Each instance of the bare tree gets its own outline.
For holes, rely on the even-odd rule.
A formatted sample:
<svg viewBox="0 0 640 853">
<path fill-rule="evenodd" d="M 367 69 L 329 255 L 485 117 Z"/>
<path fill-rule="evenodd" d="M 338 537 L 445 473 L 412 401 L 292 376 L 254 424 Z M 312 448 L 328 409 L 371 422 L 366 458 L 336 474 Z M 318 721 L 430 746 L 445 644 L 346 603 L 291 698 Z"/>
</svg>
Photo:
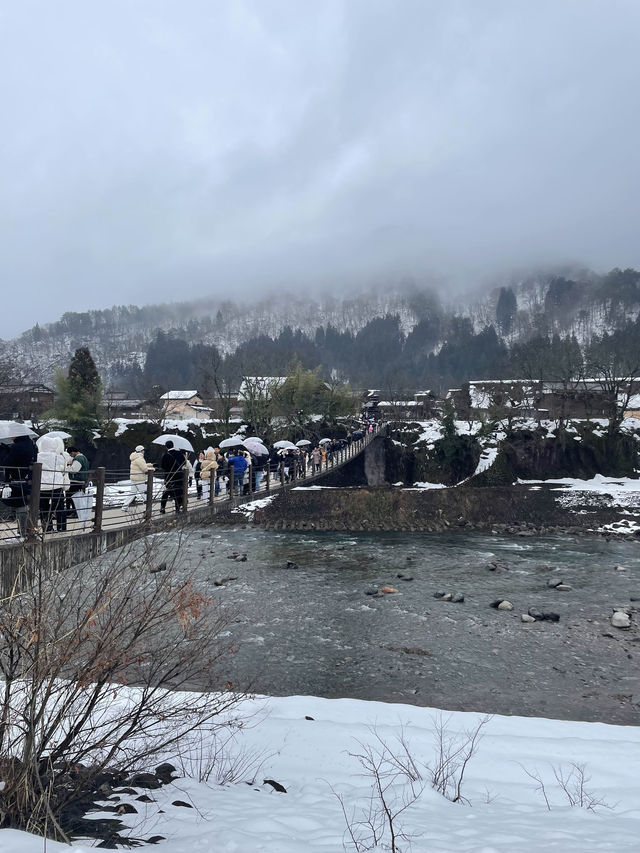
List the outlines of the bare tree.
<svg viewBox="0 0 640 853">
<path fill-rule="evenodd" d="M 214 730 L 229 725 L 241 695 L 220 678 L 220 665 L 229 648 L 218 637 L 233 616 L 214 606 L 173 564 L 155 572 L 157 557 L 152 547 L 141 554 L 140 545 L 57 574 L 45 563 L 38 564 L 29 583 L 0 602 L 0 755 L 4 755 L 0 796 L 0 825 L 24 828 L 64 840 L 69 838 L 63 815 L 71 802 L 103 771 L 142 769 L 160 752 L 177 745 L 190 732 Z"/>
</svg>

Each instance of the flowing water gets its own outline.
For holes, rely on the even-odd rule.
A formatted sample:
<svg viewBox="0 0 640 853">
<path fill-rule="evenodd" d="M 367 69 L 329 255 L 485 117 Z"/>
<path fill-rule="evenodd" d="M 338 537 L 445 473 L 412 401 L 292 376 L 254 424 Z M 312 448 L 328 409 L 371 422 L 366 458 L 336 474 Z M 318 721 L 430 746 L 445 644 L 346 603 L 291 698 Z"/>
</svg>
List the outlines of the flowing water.
<svg viewBox="0 0 640 853">
<path fill-rule="evenodd" d="M 303 694 L 385 700 L 446 708 L 638 724 L 640 720 L 640 613 L 627 631 L 610 627 L 610 617 L 615 606 L 640 607 L 640 548 L 637 543 L 572 537 L 515 538 L 474 534 L 398 533 L 274 533 L 248 528 L 222 530 L 212 527 L 194 532 L 180 548 L 184 571 L 192 575 L 197 585 L 235 614 L 229 635 L 236 649 L 223 675 L 236 685 L 271 695 Z M 523 625 L 520 616 L 532 606 L 559 614 L 559 622 L 540 621 Z M 435 599 L 434 593 L 463 593 L 462 604 Z M 515 605 L 512 611 L 498 611 L 489 605 L 499 599 L 507 599 Z M 387 584 L 398 591 L 376 598 L 365 593 Z M 549 580 L 565 581 L 572 589 L 560 592 L 547 586 Z M 498 560 L 506 570 L 490 571 L 486 566 Z M 246 554 L 246 563 L 228 557 L 234 554 Z M 231 577 L 219 587 L 213 581 Z"/>
</svg>

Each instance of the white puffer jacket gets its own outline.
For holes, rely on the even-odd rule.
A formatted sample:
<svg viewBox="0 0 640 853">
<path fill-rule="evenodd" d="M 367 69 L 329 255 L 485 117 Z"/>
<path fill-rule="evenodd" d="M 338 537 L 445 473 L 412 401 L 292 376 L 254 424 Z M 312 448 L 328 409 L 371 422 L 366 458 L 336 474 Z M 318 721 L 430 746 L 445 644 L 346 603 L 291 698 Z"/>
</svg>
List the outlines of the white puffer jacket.
<svg viewBox="0 0 640 853">
<path fill-rule="evenodd" d="M 39 451 L 37 457 L 37 462 L 42 464 L 41 491 L 48 492 L 65 488 L 65 479 L 68 484 L 68 476 L 66 473 L 66 461 L 64 456 L 58 451 L 60 439 L 44 437 L 39 441 Z"/>
</svg>

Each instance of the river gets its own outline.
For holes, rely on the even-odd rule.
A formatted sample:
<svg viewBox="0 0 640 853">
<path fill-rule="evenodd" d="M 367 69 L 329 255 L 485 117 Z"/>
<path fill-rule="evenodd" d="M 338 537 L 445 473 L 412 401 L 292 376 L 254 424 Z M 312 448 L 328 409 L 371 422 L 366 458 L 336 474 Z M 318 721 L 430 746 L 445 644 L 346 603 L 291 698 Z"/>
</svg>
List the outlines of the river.
<svg viewBox="0 0 640 853">
<path fill-rule="evenodd" d="M 237 652 L 229 658 L 223 676 L 237 686 L 272 695 L 296 694 L 383 700 L 452 709 L 634 724 L 640 723 L 640 632 L 636 613 L 630 630 L 613 629 L 609 622 L 614 606 L 640 607 L 640 548 L 637 543 L 587 537 L 506 537 L 464 533 L 275 533 L 247 527 L 227 530 L 211 527 L 193 532 L 180 546 L 181 569 L 234 616 L 228 630 Z M 559 622 L 522 623 L 521 615 L 532 606 L 559 614 Z M 463 593 L 462 603 L 437 600 L 434 593 Z M 497 599 L 509 599 L 515 609 L 500 612 L 490 606 Z M 385 584 L 398 591 L 376 598 L 366 593 Z M 572 589 L 557 592 L 547 582 L 563 580 Z M 167 547 L 176 542 L 172 533 L 158 537 Z M 488 566 L 498 560 L 504 570 L 491 572 Z M 244 562 L 229 557 L 235 554 L 247 554 Z M 215 587 L 216 579 L 235 578 Z"/>
</svg>

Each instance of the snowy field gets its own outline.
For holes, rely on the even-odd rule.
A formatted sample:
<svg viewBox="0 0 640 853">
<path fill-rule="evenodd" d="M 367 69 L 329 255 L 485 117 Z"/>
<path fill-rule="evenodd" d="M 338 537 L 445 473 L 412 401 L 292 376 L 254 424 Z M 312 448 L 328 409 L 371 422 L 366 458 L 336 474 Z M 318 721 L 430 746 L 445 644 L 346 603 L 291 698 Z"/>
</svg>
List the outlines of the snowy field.
<svg viewBox="0 0 640 853">
<path fill-rule="evenodd" d="M 134 800 L 140 814 L 125 816 L 134 838 L 165 837 L 152 848 L 169 853 L 333 853 L 355 849 L 345 834 L 346 824 L 337 795 L 341 796 L 354 833 L 366 836 L 366 829 L 358 826 L 371 802 L 373 779 L 364 772 L 357 758 L 369 746 L 399 755 L 401 734 L 426 784 L 416 801 L 394 820 L 396 830 L 411 840 L 397 840 L 397 851 L 420 853 L 538 853 L 543 850 L 564 853 L 592 853 L 640 850 L 640 790 L 638 783 L 640 728 L 532 718 L 494 716 L 486 725 L 476 753 L 468 765 L 462 791 L 467 803 L 453 803 L 432 789 L 425 765 L 436 766 L 437 740 L 433 728 L 440 712 L 424 708 L 344 699 L 330 700 L 306 696 L 247 701 L 246 712 L 253 715 L 253 724 L 243 729 L 226 758 L 228 768 L 238 756 L 254 756 L 258 764 L 243 773 L 240 768 L 234 781 L 217 785 L 214 773 L 207 784 L 187 777 L 149 793 L 155 802 L 144 805 Z M 571 804 L 555 777 L 569 774 L 574 764 L 585 765 L 584 805 L 593 800 L 603 803 L 590 809 Z M 13 830 L 0 830 L 1 853 L 43 853 L 43 839 Z M 477 713 L 443 713 L 446 734 L 455 744 L 480 722 Z M 386 801 L 396 811 L 412 787 L 401 775 L 386 791 Z M 70 847 L 47 841 L 46 853 L 61 853 Z M 359 849 L 390 850 L 388 832 L 376 848 L 363 847 Z M 94 849 L 90 843 L 76 842 L 72 849 L 79 851 Z M 263 779 L 275 780 L 287 789 L 281 794 Z M 527 771 L 544 782 L 548 806 L 535 780 Z M 184 801 L 194 808 L 172 805 L 175 801 Z M 565 784 L 570 795 L 574 793 L 571 779 Z"/>
</svg>

